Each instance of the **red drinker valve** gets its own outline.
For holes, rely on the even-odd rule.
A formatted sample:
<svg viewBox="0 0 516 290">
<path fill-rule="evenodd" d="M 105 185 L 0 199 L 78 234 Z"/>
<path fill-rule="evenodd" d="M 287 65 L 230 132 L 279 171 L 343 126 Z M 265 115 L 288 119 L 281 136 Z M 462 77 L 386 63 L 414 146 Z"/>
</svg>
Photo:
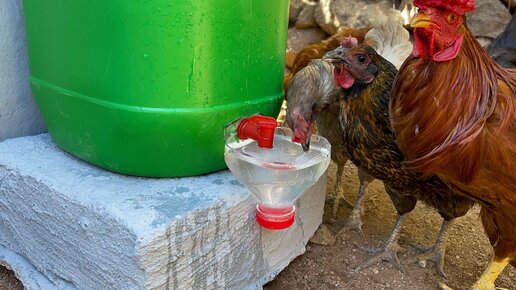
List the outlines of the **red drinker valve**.
<svg viewBox="0 0 516 290">
<path fill-rule="evenodd" d="M 239 139 L 244 140 L 249 138 L 255 140 L 260 148 L 273 148 L 274 133 L 277 123 L 276 119 L 266 116 L 258 115 L 254 115 L 250 117 L 243 119 L 238 126 L 237 131 L 237 135 Z"/>
</svg>

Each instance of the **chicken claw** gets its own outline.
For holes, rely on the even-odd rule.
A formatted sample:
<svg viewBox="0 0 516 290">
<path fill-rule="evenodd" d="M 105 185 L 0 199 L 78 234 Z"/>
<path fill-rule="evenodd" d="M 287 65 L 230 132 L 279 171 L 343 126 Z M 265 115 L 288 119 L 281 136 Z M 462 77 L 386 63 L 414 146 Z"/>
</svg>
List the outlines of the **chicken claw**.
<svg viewBox="0 0 516 290">
<path fill-rule="evenodd" d="M 424 253 L 410 260 L 409 263 L 413 263 L 422 260 L 429 260 L 433 261 L 436 265 L 436 269 L 439 274 L 445 278 L 447 277 L 444 271 L 445 255 L 447 243 L 448 230 L 453 224 L 455 220 L 443 220 L 442 226 L 436 242 L 433 246 L 428 247 L 414 244 L 412 245 Z"/>
<path fill-rule="evenodd" d="M 443 282 L 439 282 L 439 289 L 444 290 L 454 290 L 454 289 L 448 286 L 444 283 Z"/>
<path fill-rule="evenodd" d="M 358 272 L 370 266 L 379 262 L 386 261 L 393 265 L 402 272 L 406 272 L 403 266 L 400 262 L 398 257 L 398 253 L 405 250 L 399 246 L 398 242 L 399 232 L 401 228 L 401 225 L 406 215 L 398 215 L 395 226 L 386 244 L 383 248 L 371 250 L 362 248 L 367 251 L 377 253 L 381 253 L 369 259 L 361 265 L 359 267 L 355 268 L 354 272 Z"/>
</svg>

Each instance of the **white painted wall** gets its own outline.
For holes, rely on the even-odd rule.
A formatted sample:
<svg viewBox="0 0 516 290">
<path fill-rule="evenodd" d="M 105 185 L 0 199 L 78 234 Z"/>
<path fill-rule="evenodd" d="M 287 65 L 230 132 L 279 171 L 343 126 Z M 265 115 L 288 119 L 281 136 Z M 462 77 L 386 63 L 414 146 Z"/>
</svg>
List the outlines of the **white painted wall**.
<svg viewBox="0 0 516 290">
<path fill-rule="evenodd" d="M 29 84 L 29 74 L 22 5 L 22 0 L 0 0 L 0 141 L 10 138 L 22 136 L 38 134 L 46 131 L 38 109 L 32 96 Z"/>
</svg>

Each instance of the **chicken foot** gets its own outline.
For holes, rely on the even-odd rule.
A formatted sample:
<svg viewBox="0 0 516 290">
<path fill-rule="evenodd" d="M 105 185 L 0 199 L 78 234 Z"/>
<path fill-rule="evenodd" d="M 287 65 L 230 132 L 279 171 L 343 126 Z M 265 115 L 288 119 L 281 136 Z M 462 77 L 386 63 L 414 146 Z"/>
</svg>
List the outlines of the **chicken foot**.
<svg viewBox="0 0 516 290">
<path fill-rule="evenodd" d="M 494 257 L 488 267 L 483 273 L 473 286 L 471 290 L 495 290 L 495 281 L 504 269 L 509 263 L 509 258 L 502 259 Z"/>
<path fill-rule="evenodd" d="M 437 239 L 434 245 L 429 247 L 418 245 L 412 245 L 424 253 L 416 257 L 409 262 L 410 263 L 416 262 L 420 260 L 429 260 L 433 261 L 436 265 L 436 270 L 439 274 L 445 278 L 447 278 L 443 268 L 445 263 L 445 255 L 448 238 L 448 232 L 450 227 L 454 224 L 454 220 L 447 220 L 443 219 L 442 225 Z"/>
<path fill-rule="evenodd" d="M 401 227 L 403 221 L 404 221 L 406 214 L 398 214 L 395 226 L 394 227 L 388 240 L 383 248 L 371 250 L 365 249 L 367 251 L 375 253 L 381 253 L 369 259 L 353 271 L 358 272 L 375 264 L 379 262 L 386 261 L 390 263 L 396 267 L 399 271 L 405 272 L 404 268 L 401 264 L 398 257 L 398 253 L 404 250 L 398 243 L 399 234 Z"/>
</svg>

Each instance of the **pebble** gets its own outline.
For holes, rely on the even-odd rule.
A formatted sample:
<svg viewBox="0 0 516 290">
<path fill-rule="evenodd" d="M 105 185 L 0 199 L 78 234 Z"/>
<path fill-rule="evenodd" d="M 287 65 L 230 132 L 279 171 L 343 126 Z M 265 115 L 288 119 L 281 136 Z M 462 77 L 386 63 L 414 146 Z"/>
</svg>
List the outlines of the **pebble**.
<svg viewBox="0 0 516 290">
<path fill-rule="evenodd" d="M 427 261 L 425 260 L 419 260 L 418 263 L 420 267 L 425 268 L 426 268 L 427 264 Z"/>
<path fill-rule="evenodd" d="M 379 270 L 375 268 L 372 269 L 372 270 L 374 274 L 379 274 Z"/>
<path fill-rule="evenodd" d="M 322 224 L 311 239 L 310 240 L 311 243 L 322 245 L 334 245 L 336 241 L 336 239 L 331 232 L 328 227 L 324 224 Z"/>
</svg>

